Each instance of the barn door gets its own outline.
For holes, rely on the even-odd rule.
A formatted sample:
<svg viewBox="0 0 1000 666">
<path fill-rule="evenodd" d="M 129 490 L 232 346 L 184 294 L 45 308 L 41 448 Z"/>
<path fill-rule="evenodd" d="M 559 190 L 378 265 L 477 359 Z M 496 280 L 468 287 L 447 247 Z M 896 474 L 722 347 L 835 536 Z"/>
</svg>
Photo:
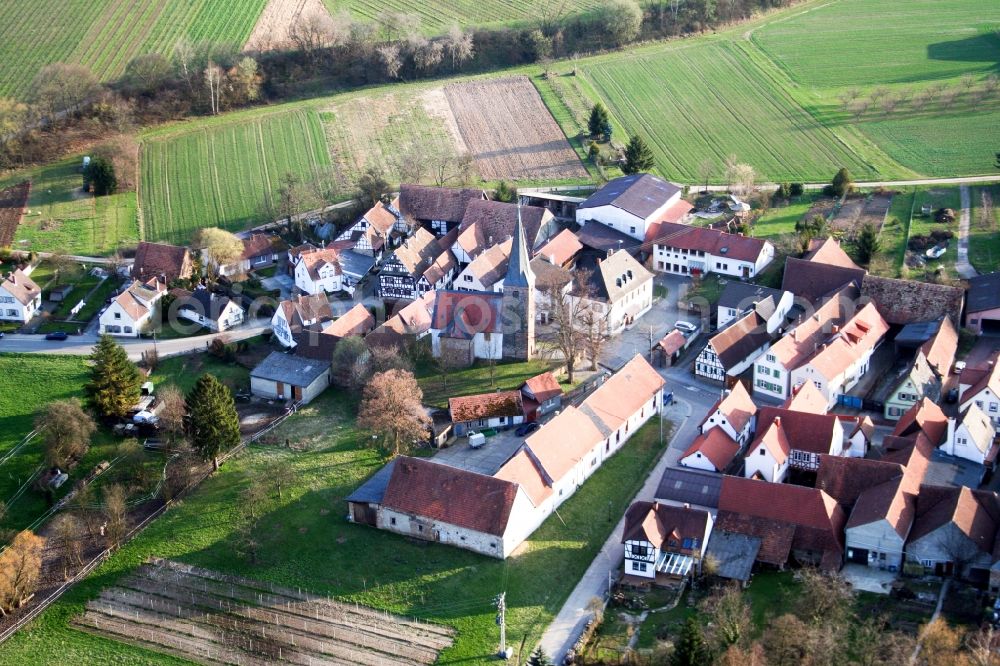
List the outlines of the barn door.
<svg viewBox="0 0 1000 666">
<path fill-rule="evenodd" d="M 279 399 L 284 399 L 284 383 L 279 381 L 276 384 L 276 394 Z"/>
<path fill-rule="evenodd" d="M 302 401 L 302 388 L 299 386 L 293 386 L 292 388 L 293 400 L 298 401 Z"/>
</svg>

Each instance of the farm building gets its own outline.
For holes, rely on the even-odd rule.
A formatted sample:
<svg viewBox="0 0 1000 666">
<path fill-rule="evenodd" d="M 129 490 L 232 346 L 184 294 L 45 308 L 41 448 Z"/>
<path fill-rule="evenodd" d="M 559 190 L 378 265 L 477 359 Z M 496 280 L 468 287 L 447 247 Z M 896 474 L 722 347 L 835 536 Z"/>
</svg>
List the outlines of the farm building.
<svg viewBox="0 0 1000 666">
<path fill-rule="evenodd" d="M 333 316 L 329 301 L 326 295 L 324 293 L 315 295 L 302 294 L 280 302 L 271 320 L 271 329 L 276 338 L 286 347 L 291 347 L 295 346 L 294 335 L 304 328 L 316 325 L 321 325 L 332 320 Z"/>
<path fill-rule="evenodd" d="M 329 363 L 280 352 L 271 352 L 251 373 L 251 392 L 255 395 L 269 399 L 288 400 L 305 404 L 309 402 L 321 393 L 329 386 L 331 379 L 331 368 Z"/>
<path fill-rule="evenodd" d="M 132 278 L 143 281 L 153 278 L 160 278 L 168 285 L 175 280 L 186 279 L 192 275 L 193 267 L 191 254 L 187 248 L 162 243 L 140 242 L 137 247 L 134 261 L 131 271 Z"/>
<path fill-rule="evenodd" d="M 576 206 L 576 220 L 584 229 L 591 222 L 597 222 L 640 241 L 646 238 L 648 229 L 653 225 L 664 220 L 680 221 L 693 207 L 681 198 L 681 188 L 650 174 L 633 174 L 611 180 Z"/>
<path fill-rule="evenodd" d="M 245 313 L 242 307 L 227 296 L 216 294 L 205 288 L 197 288 L 193 292 L 181 289 L 172 289 L 171 294 L 176 299 L 170 309 L 178 316 L 196 323 L 215 332 L 221 332 L 242 324 L 245 319 Z"/>
<path fill-rule="evenodd" d="M 525 422 L 525 415 L 520 392 L 515 390 L 449 398 L 449 412 L 456 436 L 461 437 L 478 430 L 505 428 Z"/>
<path fill-rule="evenodd" d="M 553 216 L 546 210 L 539 208 L 522 207 L 516 204 L 493 201 L 484 201 L 476 200 L 469 203 L 459 227 L 460 233 L 451 248 L 461 266 L 467 265 L 482 253 L 494 246 L 514 237 L 517 223 L 520 218 L 523 227 L 526 244 L 529 249 L 534 249 L 546 241 L 557 229 Z"/>
<path fill-rule="evenodd" d="M 487 199 L 486 193 L 481 189 L 432 187 L 408 184 L 402 184 L 398 199 L 399 210 L 405 220 L 413 228 L 419 227 L 427 230 L 437 237 L 442 237 L 460 226 L 468 206 L 472 201 L 482 201 Z"/>
<path fill-rule="evenodd" d="M 0 282 L 0 320 L 23 322 L 29 321 L 41 306 L 41 290 L 37 284 L 20 269 L 16 269 L 3 278 Z"/>
<path fill-rule="evenodd" d="M 669 222 L 660 222 L 650 226 L 646 235 L 644 246 L 652 251 L 652 266 L 655 271 L 684 275 L 701 275 L 713 273 L 745 279 L 753 278 L 766 268 L 774 258 L 775 247 L 768 241 L 725 232 L 705 227 L 697 227 Z"/>
<path fill-rule="evenodd" d="M 970 279 L 969 284 L 965 316 L 966 327 L 978 335 L 984 332 L 1000 331 L 1000 273 L 996 272 L 984 275 L 979 275 Z"/>
<path fill-rule="evenodd" d="M 558 381 L 551 372 L 545 372 L 527 380 L 520 390 L 525 413 L 528 421 L 533 421 L 542 416 L 560 408 L 562 403 L 563 391 Z"/>
<path fill-rule="evenodd" d="M 113 336 L 136 337 L 148 327 L 151 320 L 155 305 L 167 292 L 166 285 L 154 277 L 149 279 L 144 283 L 136 280 L 124 291 L 113 299 L 111 303 L 99 316 L 99 331 Z"/>
</svg>

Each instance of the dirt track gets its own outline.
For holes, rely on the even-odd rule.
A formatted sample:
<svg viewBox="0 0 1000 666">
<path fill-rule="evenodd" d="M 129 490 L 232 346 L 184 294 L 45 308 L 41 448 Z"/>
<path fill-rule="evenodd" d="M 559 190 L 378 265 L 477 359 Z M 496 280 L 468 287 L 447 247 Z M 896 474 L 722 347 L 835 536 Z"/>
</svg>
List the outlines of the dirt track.
<svg viewBox="0 0 1000 666">
<path fill-rule="evenodd" d="M 266 6 L 245 45 L 245 50 L 252 51 L 266 51 L 287 48 L 291 42 L 289 35 L 291 27 L 300 16 L 307 17 L 315 13 L 328 14 L 328 10 L 322 0 L 270 0 Z"/>
</svg>

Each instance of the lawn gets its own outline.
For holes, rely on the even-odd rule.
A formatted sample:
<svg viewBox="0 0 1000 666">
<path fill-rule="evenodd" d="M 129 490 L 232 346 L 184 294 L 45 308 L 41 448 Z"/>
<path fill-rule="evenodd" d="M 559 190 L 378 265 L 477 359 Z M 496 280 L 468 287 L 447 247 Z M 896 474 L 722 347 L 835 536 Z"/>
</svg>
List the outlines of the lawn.
<svg viewBox="0 0 1000 666">
<path fill-rule="evenodd" d="M 141 144 L 141 199 L 146 239 L 183 244 L 189 243 L 193 232 L 200 227 L 217 226 L 236 231 L 272 219 L 281 181 L 287 173 L 292 173 L 305 182 L 327 182 L 330 176 L 330 157 L 319 114 L 308 107 L 276 112 L 243 114 L 220 123 L 218 118 L 180 126 L 179 131 L 163 130 Z"/>
<path fill-rule="evenodd" d="M 611 459 L 533 535 L 519 553 L 503 562 L 444 545 L 417 542 L 346 521 L 343 498 L 385 462 L 377 451 L 358 447 L 368 439 L 354 428 L 348 400 L 331 390 L 286 422 L 274 436 L 280 441 L 287 436 L 306 449 L 298 452 L 255 447 L 226 465 L 184 502 L 167 513 L 45 613 L 29 629 L 14 636 L 0 652 L 0 664 L 74 662 L 78 663 L 175 664 L 175 660 L 68 628 L 67 623 L 97 592 L 153 555 L 277 583 L 454 626 L 458 632 L 456 644 L 442 655 L 441 663 L 482 662 L 496 650 L 498 635 L 491 598 L 506 589 L 508 604 L 508 640 L 516 647 L 524 637 L 531 646 L 571 591 L 614 525 L 602 519 L 610 506 L 614 516 L 620 516 L 662 451 L 655 422 L 638 431 L 625 448 Z M 285 491 L 281 500 L 272 499 L 259 531 L 260 557 L 256 566 L 232 555 L 236 496 L 264 463 L 278 457 L 295 470 L 296 486 Z"/>
<path fill-rule="evenodd" d="M 936 188 L 918 188 L 915 194 L 914 213 L 909 225 L 909 238 L 918 235 L 929 235 L 932 231 L 941 230 L 949 230 L 956 235 L 949 242 L 947 252 L 941 258 L 934 260 L 928 259 L 927 264 L 929 269 L 939 266 L 943 266 L 945 276 L 954 279 L 958 277 L 955 271 L 955 261 L 957 257 L 958 236 L 960 201 L 959 187 L 940 187 Z M 933 214 L 924 216 L 921 212 L 921 208 L 928 203 L 934 211 L 942 207 L 950 208 L 956 212 L 956 220 L 948 226 L 934 221 Z"/>
<path fill-rule="evenodd" d="M 267 0 L 229 0 L 225 2 L 208 2 L 202 0 L 8 0 L 0 4 L 0 58 L 5 63 L 0 72 L 0 96 L 23 98 L 29 94 L 31 80 L 42 67 L 53 62 L 81 63 L 105 81 L 121 74 L 129 60 L 139 55 L 154 52 L 169 56 L 177 42 L 184 38 L 196 43 L 231 43 L 239 45 L 245 42 L 265 5 Z"/>
<path fill-rule="evenodd" d="M 905 258 L 910 222 L 915 199 L 915 192 L 911 190 L 905 190 L 896 194 L 893 199 L 884 224 L 880 233 L 880 252 L 873 258 L 869 269 L 872 273 L 880 276 L 897 278 L 901 276 L 902 269 Z"/>
<path fill-rule="evenodd" d="M 120 246 L 135 245 L 139 239 L 135 192 L 127 192 L 99 198 L 82 191 L 82 177 L 79 171 L 82 157 L 77 156 L 41 168 L 18 172 L 4 179 L 2 184 L 30 178 L 32 187 L 27 206 L 28 210 L 18 227 L 13 248 L 17 249 L 94 256 L 113 254 Z"/>
<path fill-rule="evenodd" d="M 997 224 L 1000 219 L 1000 186 L 994 186 L 970 188 L 971 211 L 969 238 L 969 260 L 980 273 L 987 273 L 995 271 L 1000 267 L 1000 231 Z"/>
<path fill-rule="evenodd" d="M 526 380 L 552 368 L 553 364 L 540 360 L 533 361 L 496 364 L 493 368 L 494 380 L 491 384 L 490 366 L 482 363 L 467 369 L 452 371 L 443 377 L 436 369 L 426 368 L 418 372 L 418 381 L 424 393 L 424 404 L 447 409 L 449 397 L 491 392 L 497 390 L 517 390 Z"/>
<path fill-rule="evenodd" d="M 787 201 L 772 201 L 771 207 L 753 224 L 753 236 L 761 238 L 765 238 L 774 242 L 778 237 L 788 234 L 795 234 L 795 224 L 803 218 L 815 200 L 821 196 L 818 192 L 808 192 L 801 196 L 792 198 Z"/>
<path fill-rule="evenodd" d="M 238 364 L 228 363 L 208 354 L 181 355 L 161 360 L 157 369 L 151 379 L 157 387 L 172 383 L 186 393 L 192 389 L 199 378 L 204 374 L 211 374 L 234 390 L 249 387 L 249 370 Z"/>
</svg>

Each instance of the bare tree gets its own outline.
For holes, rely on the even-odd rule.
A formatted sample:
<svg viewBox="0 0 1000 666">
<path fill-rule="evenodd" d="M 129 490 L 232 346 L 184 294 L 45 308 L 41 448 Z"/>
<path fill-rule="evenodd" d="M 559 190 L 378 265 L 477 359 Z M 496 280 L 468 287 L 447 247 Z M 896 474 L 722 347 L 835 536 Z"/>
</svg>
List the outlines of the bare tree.
<svg viewBox="0 0 1000 666">
<path fill-rule="evenodd" d="M 753 190 L 756 178 L 756 173 L 752 165 L 741 163 L 736 165 L 734 172 L 734 178 L 736 189 L 740 196 L 745 197 L 749 195 Z"/>
<path fill-rule="evenodd" d="M 391 370 L 373 376 L 365 388 L 358 415 L 358 424 L 361 428 L 370 430 L 381 439 L 382 446 L 397 456 L 426 440 L 431 421 L 421 402 L 423 395 L 419 385 L 411 373 L 400 370 Z"/>
<path fill-rule="evenodd" d="M 345 24 L 342 19 L 336 20 L 326 11 L 315 11 L 305 15 L 299 14 L 293 22 L 288 32 L 288 36 L 294 47 L 303 53 L 309 61 L 315 64 L 319 59 L 321 50 L 342 43 L 347 37 L 349 29 L 349 24 Z"/>
<path fill-rule="evenodd" d="M 1000 78 L 995 74 L 990 74 L 983 79 L 983 89 L 990 95 L 996 92 L 1000 84 Z"/>
<path fill-rule="evenodd" d="M 164 433 L 169 453 L 177 443 L 182 442 L 184 437 L 186 408 L 185 397 L 182 391 L 176 385 L 168 385 L 158 390 L 157 397 L 161 406 L 158 413 L 160 429 Z"/>
<path fill-rule="evenodd" d="M 858 119 L 866 113 L 869 108 L 871 103 L 867 100 L 858 99 L 851 103 L 849 110 L 856 119 Z"/>
<path fill-rule="evenodd" d="M 956 527 L 952 524 L 948 524 L 935 538 L 936 545 L 949 559 L 953 564 L 955 578 L 962 578 L 971 563 L 976 559 L 980 552 L 977 544 L 970 539 Z"/>
<path fill-rule="evenodd" d="M 188 84 L 189 91 L 193 92 L 193 83 L 195 71 L 194 63 L 195 59 L 195 49 L 192 43 L 186 38 L 181 38 L 175 45 L 173 51 L 173 61 L 181 78 Z"/>
<path fill-rule="evenodd" d="M 761 638 L 767 657 L 767 663 L 771 666 L 799 666 L 807 661 L 808 651 L 806 641 L 809 631 L 808 626 L 793 614 L 784 614 L 772 620 Z"/>
<path fill-rule="evenodd" d="M 460 66 L 473 57 L 474 53 L 473 37 L 471 32 L 463 31 L 458 25 L 452 25 L 449 29 L 444 41 L 444 49 L 447 56 L 451 62 L 452 70 L 457 71 Z"/>
<path fill-rule="evenodd" d="M 79 64 L 53 63 L 42 68 L 34 78 L 30 87 L 31 92 L 31 101 L 41 113 L 51 118 L 61 112 L 71 112 L 94 97 L 102 87 L 92 72 L 86 67 Z"/>
<path fill-rule="evenodd" d="M 273 458 L 265 464 L 262 476 L 274 489 L 279 500 L 281 500 L 283 489 L 287 489 L 296 480 L 297 476 L 288 459 L 284 458 Z"/>
<path fill-rule="evenodd" d="M 104 488 L 103 499 L 104 514 L 107 522 L 106 535 L 109 546 L 114 547 L 120 544 L 125 535 L 127 526 L 127 507 L 125 491 L 121 485 L 114 484 Z"/>
<path fill-rule="evenodd" d="M 17 534 L 6 550 L 0 556 L 0 615 L 5 615 L 19 607 L 32 596 L 37 585 L 41 571 L 42 555 L 45 539 L 26 530 Z"/>
<path fill-rule="evenodd" d="M 204 81 L 209 97 L 211 113 L 216 116 L 220 111 L 223 79 L 224 75 L 222 68 L 210 60 L 203 73 Z"/>
<path fill-rule="evenodd" d="M 703 182 L 705 186 L 705 191 L 708 191 L 709 183 L 712 176 L 714 175 L 716 168 L 715 162 L 710 158 L 704 158 L 698 163 L 697 171 L 699 178 L 699 182 Z"/>
<path fill-rule="evenodd" d="M 92 417 L 83 411 L 79 401 L 74 398 L 49 402 L 35 417 L 35 426 L 41 433 L 45 449 L 46 463 L 68 469 L 75 465 L 87 452 L 91 438 L 96 430 L 96 425 Z"/>
<path fill-rule="evenodd" d="M 403 64 L 399 46 L 395 43 L 383 44 L 376 49 L 386 77 L 390 79 L 397 79 Z"/>
<path fill-rule="evenodd" d="M 582 283 L 580 275 L 574 277 L 573 288 L 570 294 L 564 296 L 561 284 L 542 285 L 541 290 L 548 303 L 551 326 L 551 333 L 540 337 L 550 346 L 552 351 L 561 356 L 566 368 L 568 381 L 572 384 L 577 363 L 586 352 L 586 336 L 578 324 L 584 313 L 591 307 L 585 295 L 589 292 L 589 285 Z"/>
<path fill-rule="evenodd" d="M 598 364 L 609 334 L 608 320 L 603 307 L 593 299 L 593 290 L 590 286 L 590 278 L 589 271 L 585 272 L 581 271 L 578 280 L 581 289 L 585 290 L 586 298 L 584 306 L 578 314 L 578 320 L 582 335 L 583 348 L 590 360 L 590 371 L 598 371 Z"/>
<path fill-rule="evenodd" d="M 434 184 L 441 187 L 450 183 L 463 184 L 469 181 L 474 170 L 474 164 L 471 154 L 463 152 L 457 155 L 451 148 L 440 143 L 434 143 L 426 147 L 424 154 L 424 162 Z"/>
<path fill-rule="evenodd" d="M 753 630 L 753 623 L 749 604 L 744 598 L 740 587 L 733 581 L 714 589 L 700 604 L 701 611 L 709 621 L 707 636 L 719 653 L 731 646 L 744 647 L 750 638 Z"/>
<path fill-rule="evenodd" d="M 385 36 L 385 40 L 389 42 L 396 41 L 408 41 L 419 35 L 421 26 L 421 20 L 419 16 L 403 12 L 391 11 L 383 14 L 380 20 Z"/>
<path fill-rule="evenodd" d="M 61 550 L 64 573 L 64 579 L 69 579 L 71 567 L 81 566 L 83 562 L 82 558 L 84 545 L 81 522 L 75 514 L 65 512 L 57 515 L 53 523 L 53 535 Z"/>
<path fill-rule="evenodd" d="M 992 625 L 986 625 L 977 631 L 971 632 L 965 637 L 965 643 L 971 662 L 973 666 L 1000 666 L 1000 656 L 997 652 L 997 645 L 1000 640 L 1000 636 Z"/>
<path fill-rule="evenodd" d="M 399 149 L 401 150 L 395 152 L 392 165 L 392 169 L 398 177 L 400 182 L 418 184 L 423 183 L 428 176 L 429 172 L 428 166 L 424 159 L 425 152 L 424 146 L 412 141 Z"/>
<path fill-rule="evenodd" d="M 884 114 L 889 116 L 896 109 L 899 103 L 899 99 L 890 93 L 881 100 L 881 107 Z"/>
<path fill-rule="evenodd" d="M 879 100 L 889 94 L 889 89 L 885 86 L 876 86 L 871 92 L 870 96 L 873 102 L 877 102 Z"/>
<path fill-rule="evenodd" d="M 716 666 L 766 666 L 767 660 L 763 646 L 759 643 L 755 642 L 745 649 L 743 649 L 736 645 L 731 645 L 721 654 L 716 662 Z"/>
<path fill-rule="evenodd" d="M 736 179 L 736 170 L 739 163 L 736 154 L 729 154 L 724 161 L 724 172 L 725 184 L 732 186 Z"/>
<path fill-rule="evenodd" d="M 942 106 L 947 109 L 953 106 L 958 97 L 960 90 L 953 88 L 948 88 L 940 91 L 938 98 Z"/>
<path fill-rule="evenodd" d="M 921 631 L 918 639 L 921 647 L 919 658 L 916 662 L 919 666 L 964 666 L 966 662 L 960 652 L 962 642 L 960 634 L 943 619 L 938 618 L 924 626 Z"/>
<path fill-rule="evenodd" d="M 928 91 L 924 90 L 914 94 L 911 100 L 911 105 L 914 110 L 919 111 L 923 109 L 929 102 L 931 95 Z"/>
<path fill-rule="evenodd" d="M 962 75 L 960 81 L 961 85 L 966 91 L 971 90 L 974 85 L 976 81 L 975 76 L 971 73 L 966 73 Z"/>
</svg>

